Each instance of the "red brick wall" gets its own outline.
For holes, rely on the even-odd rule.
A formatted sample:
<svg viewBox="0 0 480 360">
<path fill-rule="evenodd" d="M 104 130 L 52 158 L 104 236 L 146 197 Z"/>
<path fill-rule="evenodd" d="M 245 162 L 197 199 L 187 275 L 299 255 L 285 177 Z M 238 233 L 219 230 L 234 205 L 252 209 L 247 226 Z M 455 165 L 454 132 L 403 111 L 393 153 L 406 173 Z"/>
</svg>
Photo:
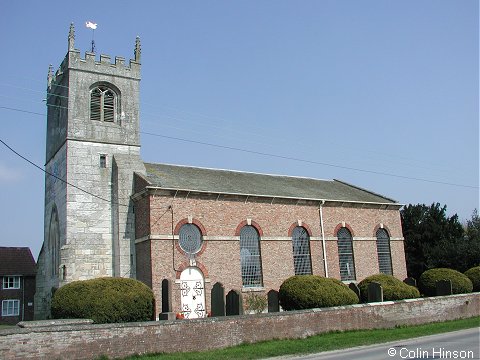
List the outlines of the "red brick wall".
<svg viewBox="0 0 480 360">
<path fill-rule="evenodd" d="M 166 278 L 172 281 L 172 303 L 174 312 L 180 312 L 179 285 L 174 283 L 181 266 L 188 266 L 188 258 L 171 241 L 172 229 L 178 229 L 180 224 L 189 220 L 204 228 L 206 241 L 205 248 L 196 257 L 197 263 L 207 271 L 205 288 L 207 296 L 207 311 L 210 307 L 209 296 L 212 286 L 218 281 L 224 285 L 226 294 L 233 289 L 242 290 L 240 259 L 240 246 L 236 232 L 239 226 L 248 219 L 257 224 L 262 234 L 261 247 L 264 287 L 265 293 L 272 289 L 278 290 L 283 281 L 294 274 L 292 247 L 289 231 L 299 220 L 308 227 L 313 238 L 310 244 L 313 273 L 324 276 L 322 237 L 318 202 L 298 204 L 294 201 L 288 200 L 268 199 L 225 196 L 177 193 L 175 197 L 158 194 L 142 199 L 136 203 L 137 240 L 151 235 L 151 274 L 152 288 L 157 298 L 157 315 L 161 310 L 161 281 Z M 345 203 L 341 206 L 328 205 L 323 207 L 324 228 L 329 277 L 340 278 L 335 230 L 344 223 L 352 229 L 354 240 L 355 267 L 358 281 L 379 271 L 375 238 L 375 229 L 382 224 L 388 230 L 392 240 L 392 256 L 395 276 L 402 280 L 406 277 L 406 271 L 399 211 L 360 207 L 349 207 Z M 142 250 L 144 243 L 137 243 L 137 265 L 141 267 L 150 261 L 150 254 Z M 173 206 L 173 224 L 171 211 L 168 206 Z"/>
<path fill-rule="evenodd" d="M 34 303 L 35 285 L 35 277 L 30 276 L 20 277 L 20 289 L 3 289 L 3 277 L 0 275 L 0 324 L 9 324 L 14 325 L 21 321 L 33 320 Z M 2 317 L 1 314 L 2 301 L 5 300 L 19 300 L 19 316 L 10 316 Z"/>
<path fill-rule="evenodd" d="M 47 328 L 0 330 L 0 352 L 2 359 L 94 359 L 104 355 L 111 357 L 124 357 L 135 354 L 187 351 L 198 351 L 233 346 L 238 344 L 276 339 L 301 338 L 321 333 L 338 330 L 389 328 L 401 325 L 410 325 L 480 316 L 480 293 L 469 294 L 429 298 L 405 301 L 391 302 L 278 313 L 202 319 L 120 324 L 60 326 Z"/>
</svg>

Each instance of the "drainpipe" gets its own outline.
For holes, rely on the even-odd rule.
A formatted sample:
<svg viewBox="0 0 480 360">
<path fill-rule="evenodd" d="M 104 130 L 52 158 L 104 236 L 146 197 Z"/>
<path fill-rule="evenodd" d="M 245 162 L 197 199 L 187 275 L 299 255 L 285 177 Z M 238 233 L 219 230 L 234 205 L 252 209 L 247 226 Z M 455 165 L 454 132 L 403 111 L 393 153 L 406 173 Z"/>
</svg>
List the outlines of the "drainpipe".
<svg viewBox="0 0 480 360">
<path fill-rule="evenodd" d="M 322 239 L 323 257 L 325 275 L 328 279 L 328 269 L 326 253 L 326 247 L 324 231 L 323 214 L 323 205 L 325 204 L 325 200 L 322 200 L 322 201 L 319 206 L 319 211 L 321 230 Z"/>
<path fill-rule="evenodd" d="M 22 309 L 21 321 L 24 321 L 25 303 L 25 276 L 22 276 Z"/>
</svg>

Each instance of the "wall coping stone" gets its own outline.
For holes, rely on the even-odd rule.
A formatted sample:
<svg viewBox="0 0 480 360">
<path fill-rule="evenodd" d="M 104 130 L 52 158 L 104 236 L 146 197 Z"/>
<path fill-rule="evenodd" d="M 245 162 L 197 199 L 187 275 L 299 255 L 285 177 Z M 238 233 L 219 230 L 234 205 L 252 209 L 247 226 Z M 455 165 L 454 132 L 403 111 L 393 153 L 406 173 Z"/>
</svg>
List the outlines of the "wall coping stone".
<svg viewBox="0 0 480 360">
<path fill-rule="evenodd" d="M 78 325 L 93 324 L 94 321 L 90 319 L 53 319 L 49 320 L 24 321 L 18 323 L 17 326 L 21 328 L 40 328 L 53 326 L 72 325 Z"/>
</svg>

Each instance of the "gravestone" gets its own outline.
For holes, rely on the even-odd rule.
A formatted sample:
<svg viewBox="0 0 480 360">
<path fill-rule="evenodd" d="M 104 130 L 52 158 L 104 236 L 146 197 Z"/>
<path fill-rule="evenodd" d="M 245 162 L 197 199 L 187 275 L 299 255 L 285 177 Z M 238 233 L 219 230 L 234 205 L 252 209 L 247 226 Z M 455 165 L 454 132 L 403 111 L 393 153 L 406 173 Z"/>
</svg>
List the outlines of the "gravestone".
<svg viewBox="0 0 480 360">
<path fill-rule="evenodd" d="M 213 285 L 211 293 L 211 306 L 212 316 L 225 316 L 225 301 L 224 286 L 220 283 L 218 282 Z"/>
<path fill-rule="evenodd" d="M 359 299 L 359 300 L 361 299 L 360 290 L 358 286 L 356 286 L 358 285 L 357 284 L 353 283 L 353 282 L 349 284 L 349 288 L 353 291 L 354 291 L 357 296 Z"/>
<path fill-rule="evenodd" d="M 436 295 L 439 296 L 452 295 L 453 293 L 452 288 L 452 284 L 451 280 L 440 280 L 436 282 Z"/>
<path fill-rule="evenodd" d="M 235 290 L 232 290 L 227 294 L 226 299 L 226 314 L 227 316 L 244 314 L 243 313 L 243 309 L 242 305 L 241 296 L 239 292 Z"/>
<path fill-rule="evenodd" d="M 161 297 L 162 311 L 159 315 L 159 320 L 175 320 L 176 316 L 175 315 L 171 310 L 172 306 L 171 299 L 171 282 L 167 279 L 163 279 L 161 285 Z"/>
<path fill-rule="evenodd" d="M 371 282 L 368 286 L 368 302 L 382 302 L 383 300 L 383 289 L 380 283 L 376 282 Z"/>
<path fill-rule="evenodd" d="M 278 291 L 274 290 L 270 290 L 267 295 L 268 303 L 268 312 L 279 312 L 279 295 Z"/>
<path fill-rule="evenodd" d="M 403 282 L 408 285 L 416 287 L 417 286 L 416 281 L 416 279 L 412 277 L 407 277 Z"/>
<path fill-rule="evenodd" d="M 161 289 L 162 293 L 162 312 L 164 313 L 171 312 L 171 287 L 170 282 L 167 278 L 162 281 Z"/>
</svg>

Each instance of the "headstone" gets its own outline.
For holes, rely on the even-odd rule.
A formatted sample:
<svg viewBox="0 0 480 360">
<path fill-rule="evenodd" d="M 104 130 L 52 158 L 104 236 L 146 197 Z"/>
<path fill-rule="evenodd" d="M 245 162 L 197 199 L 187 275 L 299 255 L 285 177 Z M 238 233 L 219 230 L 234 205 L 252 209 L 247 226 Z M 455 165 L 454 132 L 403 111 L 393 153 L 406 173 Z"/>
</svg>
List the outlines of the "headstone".
<svg viewBox="0 0 480 360">
<path fill-rule="evenodd" d="M 243 313 L 243 308 L 241 298 L 241 296 L 239 292 L 235 290 L 232 290 L 227 294 L 226 299 L 226 314 L 227 316 L 244 314 Z"/>
<path fill-rule="evenodd" d="M 407 277 L 403 282 L 408 285 L 416 287 L 417 286 L 416 281 L 416 279 L 412 277 Z"/>
<path fill-rule="evenodd" d="M 268 305 L 268 312 L 279 312 L 279 295 L 278 291 L 272 289 L 272 290 L 269 291 L 267 295 Z"/>
<path fill-rule="evenodd" d="M 163 312 L 159 314 L 159 320 L 175 320 L 176 318 L 176 314 L 173 312 Z"/>
<path fill-rule="evenodd" d="M 451 280 L 440 280 L 436 282 L 436 295 L 439 296 L 452 295 L 453 293 L 452 288 L 452 284 Z"/>
<path fill-rule="evenodd" d="M 163 281 L 162 279 L 162 285 L 161 289 L 162 293 L 162 312 L 164 313 L 171 312 L 171 289 L 170 282 L 168 279 L 164 279 Z"/>
<path fill-rule="evenodd" d="M 225 299 L 224 288 L 222 284 L 218 282 L 213 285 L 211 293 L 211 308 L 212 316 L 225 316 Z"/>
<path fill-rule="evenodd" d="M 368 302 L 382 302 L 383 300 L 383 289 L 380 283 L 376 282 L 371 282 L 368 286 Z"/>
<path fill-rule="evenodd" d="M 349 288 L 353 291 L 354 291 L 358 298 L 361 299 L 360 292 L 360 290 L 356 283 L 355 285 L 355 283 L 353 283 L 353 282 L 349 284 Z"/>
</svg>

